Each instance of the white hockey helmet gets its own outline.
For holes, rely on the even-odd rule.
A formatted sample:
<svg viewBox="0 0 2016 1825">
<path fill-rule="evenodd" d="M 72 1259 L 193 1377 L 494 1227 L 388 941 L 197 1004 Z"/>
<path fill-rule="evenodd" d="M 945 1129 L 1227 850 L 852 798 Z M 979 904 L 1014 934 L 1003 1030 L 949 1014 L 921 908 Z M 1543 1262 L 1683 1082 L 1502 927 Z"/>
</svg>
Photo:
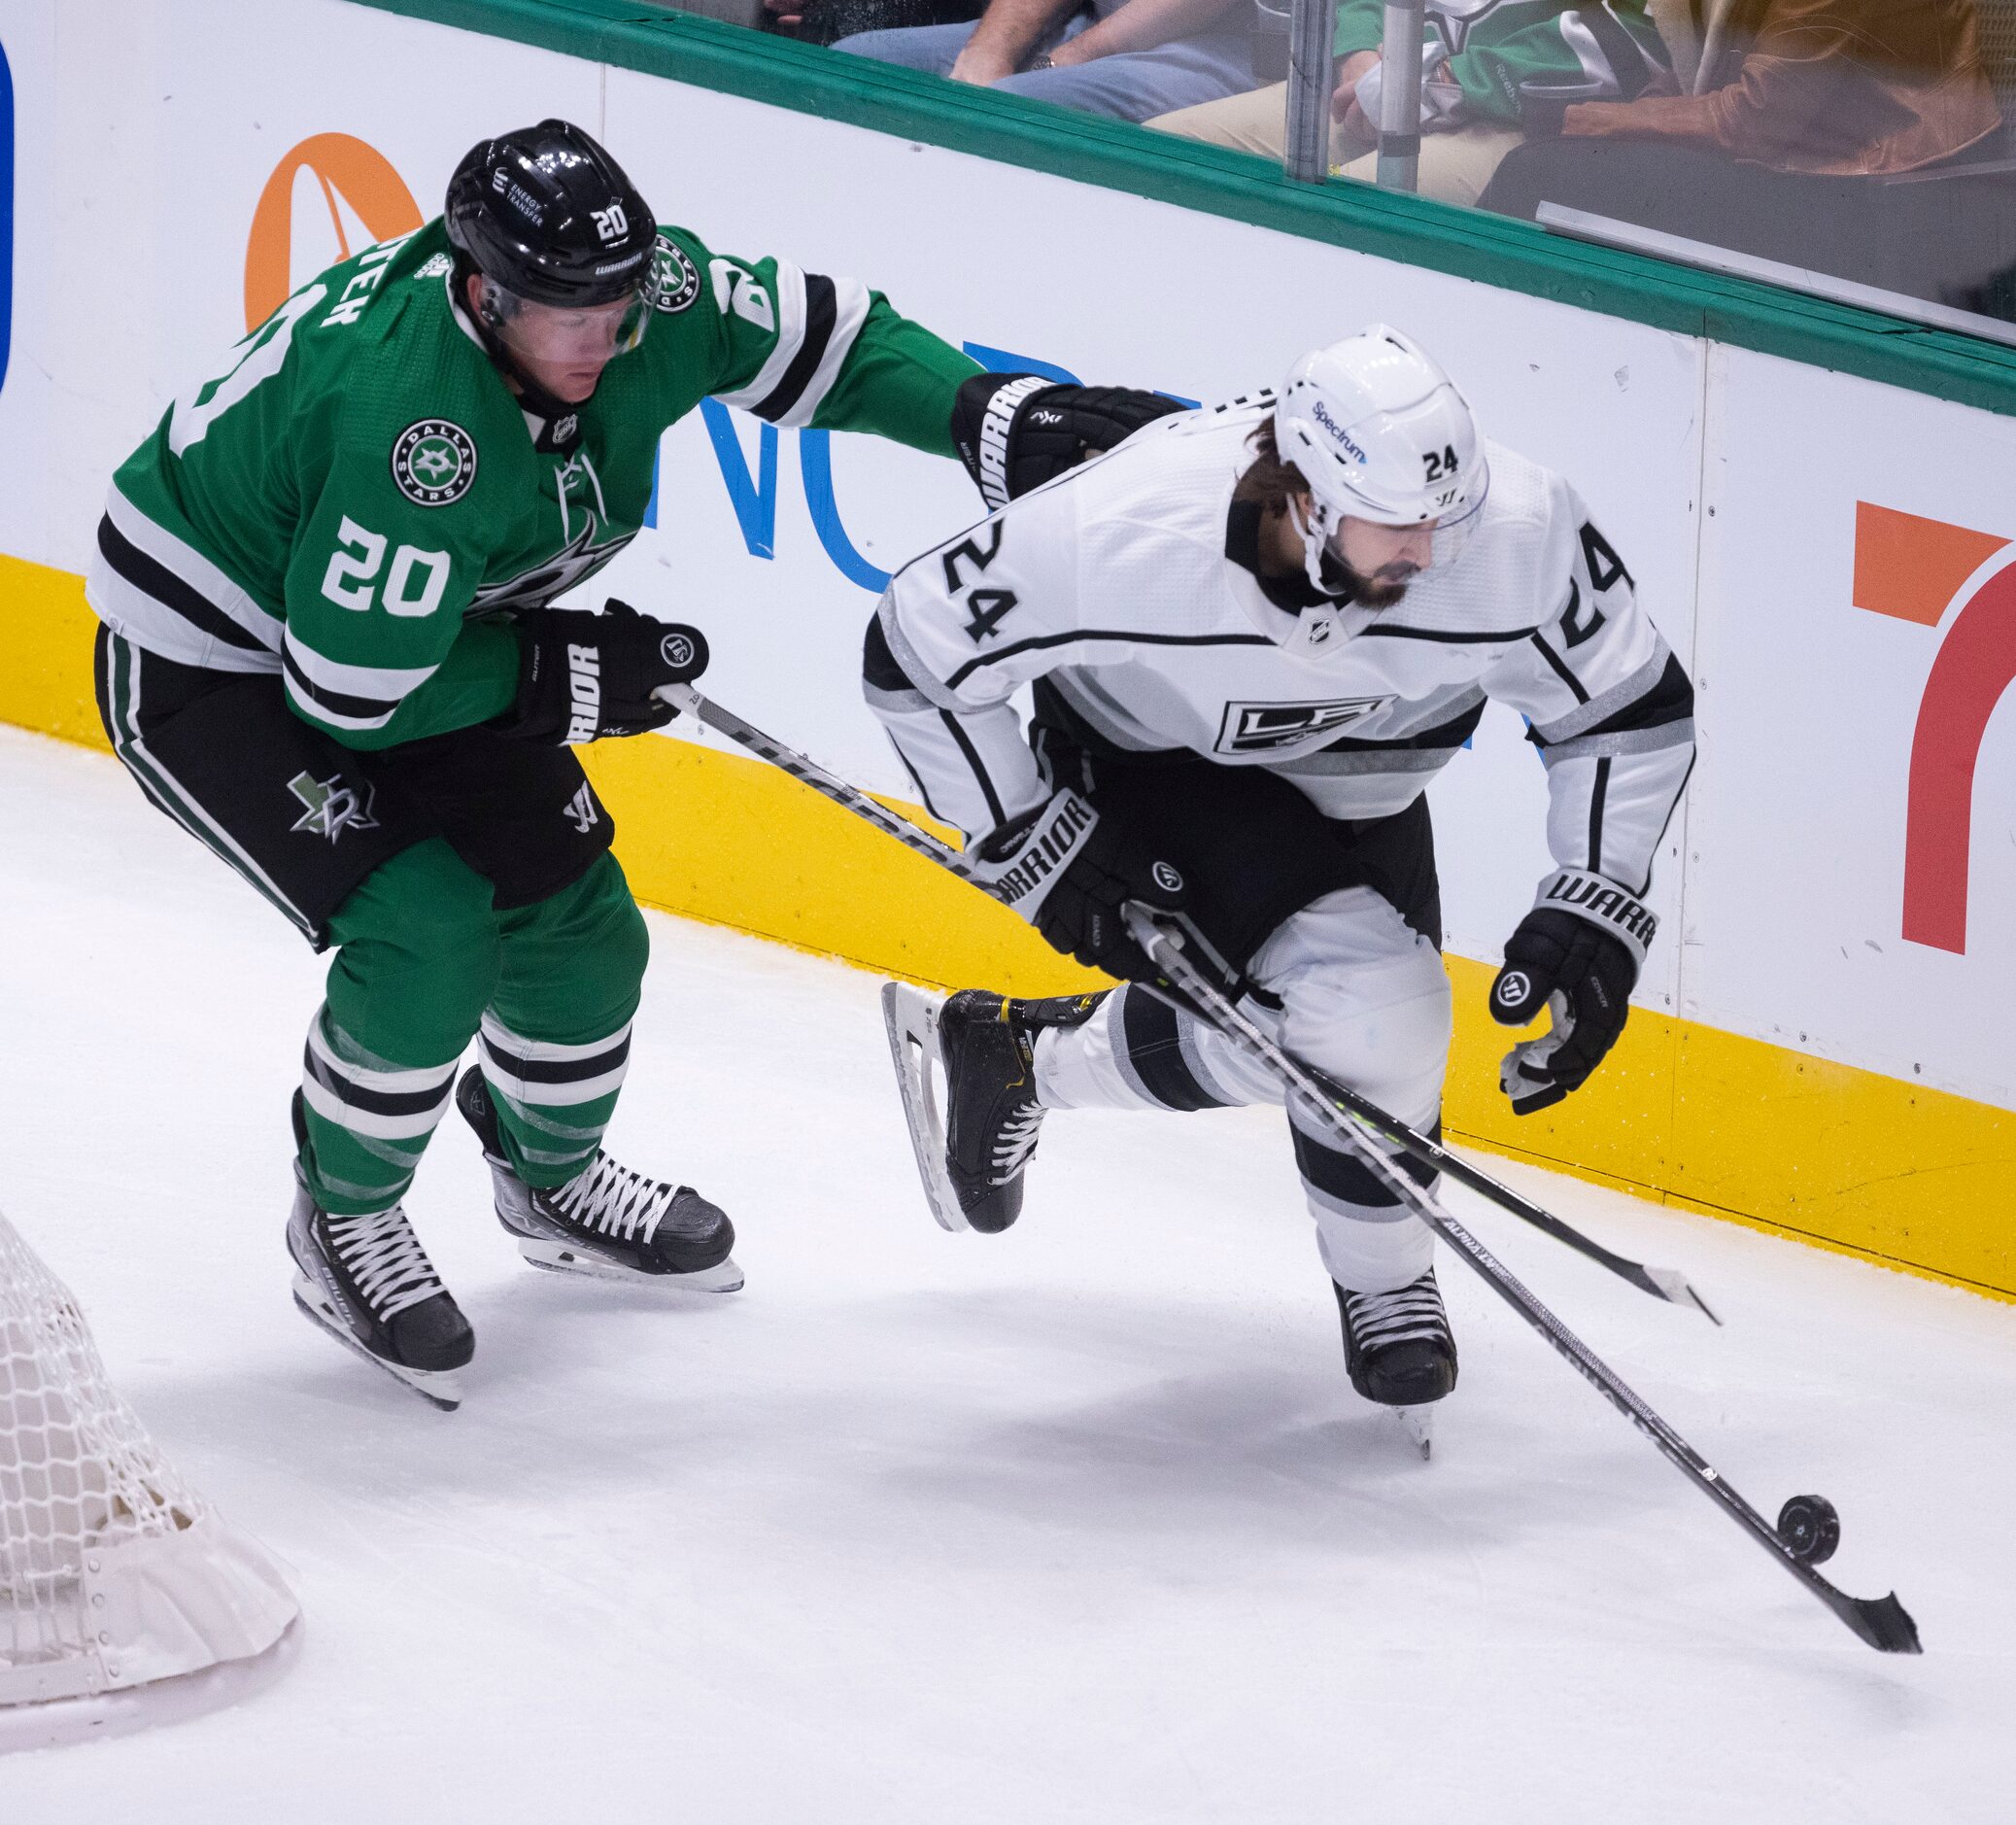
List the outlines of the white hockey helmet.
<svg viewBox="0 0 2016 1825">
<path fill-rule="evenodd" d="M 1308 353 L 1293 364 L 1278 395 L 1274 420 L 1279 456 L 1295 465 L 1309 484 L 1313 508 L 1303 529 L 1308 575 L 1316 588 L 1335 593 L 1323 563 L 1347 517 L 1396 527 L 1435 524 L 1433 567 L 1452 564 L 1477 526 L 1488 488 L 1488 468 L 1468 402 L 1439 364 L 1407 335 L 1383 324 L 1375 324 L 1330 346 Z"/>
</svg>

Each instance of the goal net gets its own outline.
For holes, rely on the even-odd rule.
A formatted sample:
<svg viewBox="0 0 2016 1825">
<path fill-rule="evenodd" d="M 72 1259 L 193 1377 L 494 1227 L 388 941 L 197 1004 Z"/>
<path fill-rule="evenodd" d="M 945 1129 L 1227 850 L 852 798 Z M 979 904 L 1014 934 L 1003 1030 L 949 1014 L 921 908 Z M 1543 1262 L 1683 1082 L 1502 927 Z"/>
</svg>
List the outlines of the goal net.
<svg viewBox="0 0 2016 1825">
<path fill-rule="evenodd" d="M 35 1745 L 153 1720 L 240 1696 L 213 1678 L 214 1697 L 202 1698 L 191 1675 L 270 1655 L 292 1630 L 298 1606 L 276 1567 L 256 1545 L 229 1527 L 163 1459 L 131 1409 L 111 1386 L 76 1300 L 0 1214 L 0 1748 Z"/>
</svg>

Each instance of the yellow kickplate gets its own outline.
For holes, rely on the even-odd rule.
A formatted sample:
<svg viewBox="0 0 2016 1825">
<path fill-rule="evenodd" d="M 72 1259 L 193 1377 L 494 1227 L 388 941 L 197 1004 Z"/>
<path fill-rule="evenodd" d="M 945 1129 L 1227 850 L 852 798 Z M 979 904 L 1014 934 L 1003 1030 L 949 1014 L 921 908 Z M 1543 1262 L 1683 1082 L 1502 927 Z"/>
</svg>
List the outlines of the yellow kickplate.
<svg viewBox="0 0 2016 1825">
<path fill-rule="evenodd" d="M 92 648 L 98 623 L 85 602 L 82 576 L 0 555 L 0 646 L 8 660 L 0 670 L 0 720 L 110 751 L 95 706 L 92 678 Z"/>
</svg>

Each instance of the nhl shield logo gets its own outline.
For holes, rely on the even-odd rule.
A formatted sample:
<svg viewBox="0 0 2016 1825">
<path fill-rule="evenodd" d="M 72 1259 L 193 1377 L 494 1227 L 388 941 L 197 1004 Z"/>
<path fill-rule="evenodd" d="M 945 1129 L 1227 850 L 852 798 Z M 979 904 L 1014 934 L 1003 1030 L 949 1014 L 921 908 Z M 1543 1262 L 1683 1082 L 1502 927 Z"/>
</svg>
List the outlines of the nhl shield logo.
<svg viewBox="0 0 2016 1825">
<path fill-rule="evenodd" d="M 470 435 L 451 421 L 425 419 L 408 426 L 395 440 L 391 459 L 392 475 L 403 496 L 423 507 L 444 506 L 461 499 L 472 485 L 477 467 L 477 450 Z"/>
</svg>

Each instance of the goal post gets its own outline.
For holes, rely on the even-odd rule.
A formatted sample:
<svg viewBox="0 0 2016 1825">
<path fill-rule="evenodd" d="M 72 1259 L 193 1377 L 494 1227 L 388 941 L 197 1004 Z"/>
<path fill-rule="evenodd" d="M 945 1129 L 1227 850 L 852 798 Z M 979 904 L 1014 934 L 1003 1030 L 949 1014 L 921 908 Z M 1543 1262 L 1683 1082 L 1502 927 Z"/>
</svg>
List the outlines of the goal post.
<svg viewBox="0 0 2016 1825">
<path fill-rule="evenodd" d="M 75 1298 L 0 1214 L 0 1750 L 99 1736 L 232 1702 L 279 1669 L 298 1633 L 298 1604 L 271 1558 L 225 1521 L 166 1463 L 130 1407 L 113 1389 Z"/>
</svg>

